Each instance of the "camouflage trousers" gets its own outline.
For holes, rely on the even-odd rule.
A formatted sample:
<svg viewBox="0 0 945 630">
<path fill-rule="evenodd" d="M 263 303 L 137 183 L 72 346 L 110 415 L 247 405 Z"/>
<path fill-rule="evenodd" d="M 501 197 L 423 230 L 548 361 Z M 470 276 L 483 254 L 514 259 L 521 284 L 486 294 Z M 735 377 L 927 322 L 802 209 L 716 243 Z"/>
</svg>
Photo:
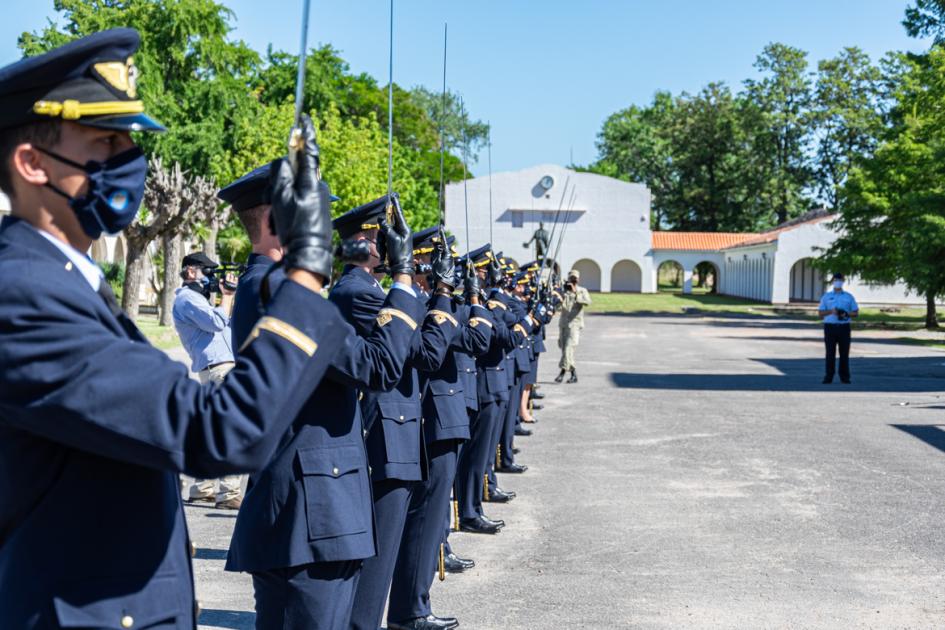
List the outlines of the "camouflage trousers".
<svg viewBox="0 0 945 630">
<path fill-rule="evenodd" d="M 565 372 L 576 368 L 574 353 L 579 343 L 580 332 L 580 328 L 576 326 L 566 326 L 559 329 L 558 345 L 562 352 L 558 367 Z"/>
<path fill-rule="evenodd" d="M 188 483 L 185 478 L 181 477 L 181 488 L 186 500 L 215 500 L 218 504 L 241 496 L 242 475 L 227 475 L 218 480 L 218 488 L 216 481 L 211 479 L 193 479 L 193 483 Z M 212 383 L 219 385 L 224 379 L 227 373 L 234 367 L 235 363 L 231 362 L 225 362 L 201 371 L 196 375 L 202 384 Z"/>
</svg>

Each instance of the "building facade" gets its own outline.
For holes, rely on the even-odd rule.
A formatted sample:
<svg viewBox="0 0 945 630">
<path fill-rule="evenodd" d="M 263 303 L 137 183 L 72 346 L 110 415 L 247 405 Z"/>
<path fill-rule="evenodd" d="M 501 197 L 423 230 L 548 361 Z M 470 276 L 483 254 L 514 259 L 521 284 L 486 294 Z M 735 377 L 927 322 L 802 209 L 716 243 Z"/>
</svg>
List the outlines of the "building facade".
<svg viewBox="0 0 945 630">
<path fill-rule="evenodd" d="M 446 186 L 446 226 L 457 238 L 457 247 L 464 252 L 467 246 L 466 227 L 468 220 L 470 248 L 492 241 L 494 249 L 521 262 L 535 258 L 534 245 L 524 246 L 541 224 L 552 237 L 550 253 L 565 272 L 572 267 L 581 271 L 581 282 L 591 291 L 657 292 L 661 267 L 672 265 L 681 270 L 682 292 L 691 293 L 698 269 L 712 268 L 712 282 L 717 293 L 777 304 L 818 301 L 828 284 L 822 273 L 813 266 L 814 259 L 838 237 L 832 224 L 835 215 L 825 210 L 814 211 L 763 233 L 707 233 L 651 231 L 650 226 L 650 191 L 646 186 L 548 164 L 516 171 L 499 173 Z M 848 288 L 861 302 L 879 304 L 924 304 L 924 300 L 901 285 L 874 286 L 849 277 Z M 554 251 L 563 232 L 559 251 Z"/>
</svg>

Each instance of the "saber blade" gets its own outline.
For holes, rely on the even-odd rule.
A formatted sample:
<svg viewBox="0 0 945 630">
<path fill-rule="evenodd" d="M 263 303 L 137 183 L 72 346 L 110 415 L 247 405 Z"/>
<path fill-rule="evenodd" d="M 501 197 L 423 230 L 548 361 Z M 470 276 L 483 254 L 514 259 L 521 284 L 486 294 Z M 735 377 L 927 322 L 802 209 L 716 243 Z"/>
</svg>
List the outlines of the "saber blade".
<svg viewBox="0 0 945 630">
<path fill-rule="evenodd" d="M 290 131 L 288 143 L 288 159 L 293 172 L 298 172 L 298 152 L 302 149 L 303 141 L 301 130 L 301 116 L 303 111 L 304 101 L 305 69 L 306 63 L 307 41 L 310 7 L 310 0 L 303 0 L 303 7 L 300 48 L 297 71 L 295 97 L 295 111 L 293 127 Z"/>
</svg>

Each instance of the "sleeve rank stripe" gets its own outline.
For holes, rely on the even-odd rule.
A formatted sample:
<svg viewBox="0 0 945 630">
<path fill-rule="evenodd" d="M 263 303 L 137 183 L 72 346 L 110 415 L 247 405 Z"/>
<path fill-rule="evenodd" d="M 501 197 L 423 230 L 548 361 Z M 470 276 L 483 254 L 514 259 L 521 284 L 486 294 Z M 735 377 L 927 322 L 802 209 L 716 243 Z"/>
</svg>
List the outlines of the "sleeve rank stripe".
<svg viewBox="0 0 945 630">
<path fill-rule="evenodd" d="M 454 326 L 458 326 L 457 320 L 450 314 L 444 311 L 437 309 L 433 309 L 428 312 L 428 316 L 438 316 L 444 320 L 450 322 Z"/>
<path fill-rule="evenodd" d="M 492 322 L 487 319 L 480 317 L 471 317 L 469 320 L 470 324 L 474 326 L 480 324 L 484 324 L 492 329 L 493 325 Z"/>
<path fill-rule="evenodd" d="M 399 309 L 389 308 L 383 308 L 379 313 L 377 317 L 377 321 L 380 326 L 383 326 L 390 322 L 395 317 L 400 319 L 403 321 L 414 331 L 417 327 L 417 323 L 408 315 Z"/>
<path fill-rule="evenodd" d="M 497 300 L 487 300 L 487 306 L 491 309 L 497 307 L 505 310 L 507 309 L 506 305 L 501 302 Z"/>
<path fill-rule="evenodd" d="M 304 352 L 310 357 L 314 355 L 318 347 L 317 343 L 297 328 L 281 320 L 271 316 L 264 316 L 257 323 L 239 350 L 241 352 L 254 340 L 259 337 L 262 331 L 267 331 L 285 339 L 297 347 Z"/>
<path fill-rule="evenodd" d="M 528 334 L 525 328 L 519 323 L 518 323 L 514 325 L 513 329 L 519 332 L 523 335 L 527 336 Z"/>
</svg>

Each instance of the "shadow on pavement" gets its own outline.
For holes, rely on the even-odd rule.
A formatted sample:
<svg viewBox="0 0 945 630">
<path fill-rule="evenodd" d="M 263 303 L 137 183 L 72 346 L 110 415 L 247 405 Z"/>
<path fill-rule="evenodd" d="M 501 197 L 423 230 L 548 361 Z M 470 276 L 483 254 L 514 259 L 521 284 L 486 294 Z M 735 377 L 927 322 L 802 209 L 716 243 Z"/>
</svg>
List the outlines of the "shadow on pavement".
<svg viewBox="0 0 945 630">
<path fill-rule="evenodd" d="M 194 558 L 200 560 L 226 560 L 227 556 L 227 550 L 219 549 L 213 549 L 197 548 Z"/>
<path fill-rule="evenodd" d="M 253 612 L 212 609 L 203 609 L 198 620 L 198 624 L 218 628 L 223 628 L 235 630 L 253 630 L 255 627 L 255 613 Z"/>
<path fill-rule="evenodd" d="M 213 513 L 208 513 L 203 516 L 210 518 L 231 518 L 235 519 L 238 515 L 235 513 L 219 513 L 211 512 Z"/>
<path fill-rule="evenodd" d="M 610 375 L 612 382 L 620 388 L 707 391 L 820 391 L 824 392 L 849 391 L 882 392 L 939 392 L 945 387 L 945 368 L 941 357 L 880 357 L 851 359 L 852 385 L 844 385 L 836 382 L 832 385 L 821 384 L 824 367 L 823 359 L 750 359 L 777 369 L 780 374 L 668 373 L 662 374 L 615 372 Z"/>
<path fill-rule="evenodd" d="M 734 335 L 730 336 L 720 336 L 719 339 L 766 341 L 791 342 L 811 342 L 824 343 L 824 339 L 822 335 L 816 336 L 794 336 L 786 335 L 782 336 L 772 335 L 751 335 L 739 336 Z M 856 336 L 855 332 L 852 341 L 853 346 L 864 344 L 899 345 L 906 345 L 914 347 L 921 347 L 922 343 L 916 343 L 912 341 L 905 341 L 901 338 L 883 338 Z M 934 343 L 934 339 L 929 342 Z"/>
<path fill-rule="evenodd" d="M 945 453 L 945 432 L 940 425 L 913 425 L 891 424 L 892 427 L 908 434 Z"/>
</svg>

